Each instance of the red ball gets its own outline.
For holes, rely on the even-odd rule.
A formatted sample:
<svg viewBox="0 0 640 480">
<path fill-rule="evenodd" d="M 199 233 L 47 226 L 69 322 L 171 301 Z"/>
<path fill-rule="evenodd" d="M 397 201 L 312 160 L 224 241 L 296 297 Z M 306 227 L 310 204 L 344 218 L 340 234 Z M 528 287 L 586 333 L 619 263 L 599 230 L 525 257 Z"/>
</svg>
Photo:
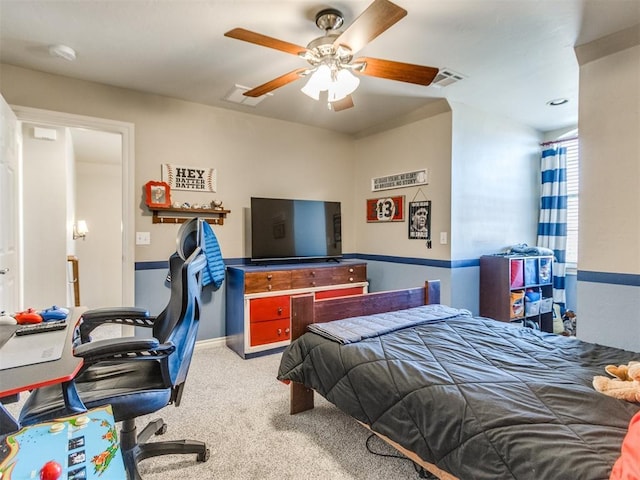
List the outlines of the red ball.
<svg viewBox="0 0 640 480">
<path fill-rule="evenodd" d="M 62 473 L 62 469 L 61 465 L 57 462 L 53 461 L 49 461 L 43 465 L 40 471 L 40 480 L 57 480 L 61 477 Z"/>
</svg>

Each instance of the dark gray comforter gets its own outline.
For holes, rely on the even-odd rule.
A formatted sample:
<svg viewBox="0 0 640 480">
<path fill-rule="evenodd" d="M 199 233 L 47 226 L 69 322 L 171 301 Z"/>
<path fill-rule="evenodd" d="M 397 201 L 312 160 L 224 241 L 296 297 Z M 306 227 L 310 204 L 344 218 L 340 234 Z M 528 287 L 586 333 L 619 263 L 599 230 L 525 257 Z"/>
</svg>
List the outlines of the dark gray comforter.
<svg viewBox="0 0 640 480">
<path fill-rule="evenodd" d="M 422 324 L 347 344 L 341 344 L 314 333 L 307 333 L 290 345 L 283 354 L 277 379 L 299 382 L 313 389 L 348 414 L 418 455 L 463 480 L 492 480 L 507 479 L 530 480 L 606 480 L 620 451 L 620 446 L 631 418 L 640 405 L 613 399 L 594 390 L 592 384 L 593 375 L 605 375 L 604 366 L 640 359 L 640 354 L 587 343 L 571 338 L 515 327 L 488 319 L 461 315 L 443 320 L 429 320 Z M 411 309 L 413 315 L 423 315 L 428 306 Z"/>
</svg>

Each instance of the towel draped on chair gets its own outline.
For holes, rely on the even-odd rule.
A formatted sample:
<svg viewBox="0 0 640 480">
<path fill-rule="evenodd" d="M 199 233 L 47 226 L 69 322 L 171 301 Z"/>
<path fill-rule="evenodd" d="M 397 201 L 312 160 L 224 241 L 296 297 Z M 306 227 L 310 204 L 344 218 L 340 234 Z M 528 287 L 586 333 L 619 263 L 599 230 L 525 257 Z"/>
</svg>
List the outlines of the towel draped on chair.
<svg viewBox="0 0 640 480">
<path fill-rule="evenodd" d="M 206 286 L 212 283 L 214 290 L 218 290 L 221 286 L 225 277 L 225 266 L 220 247 L 216 236 L 212 228 L 206 221 L 201 221 L 201 247 L 203 248 L 207 263 L 202 273 L 202 285 Z"/>
</svg>

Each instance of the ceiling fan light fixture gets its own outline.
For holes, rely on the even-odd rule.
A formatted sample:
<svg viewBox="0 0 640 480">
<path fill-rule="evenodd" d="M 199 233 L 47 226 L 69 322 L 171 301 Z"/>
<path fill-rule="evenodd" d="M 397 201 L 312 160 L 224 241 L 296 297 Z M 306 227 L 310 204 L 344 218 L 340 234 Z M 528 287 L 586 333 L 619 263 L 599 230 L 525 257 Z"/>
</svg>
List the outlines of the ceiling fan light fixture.
<svg viewBox="0 0 640 480">
<path fill-rule="evenodd" d="M 309 79 L 301 90 L 304 93 L 315 100 L 319 100 L 320 91 L 328 90 L 332 82 L 330 67 L 325 64 L 320 64 L 311 75 Z"/>
<path fill-rule="evenodd" d="M 335 81 L 331 83 L 329 90 L 328 99 L 329 103 L 343 99 L 355 91 L 359 85 L 360 79 L 354 75 L 349 71 L 345 69 L 340 69 L 335 76 Z"/>
</svg>

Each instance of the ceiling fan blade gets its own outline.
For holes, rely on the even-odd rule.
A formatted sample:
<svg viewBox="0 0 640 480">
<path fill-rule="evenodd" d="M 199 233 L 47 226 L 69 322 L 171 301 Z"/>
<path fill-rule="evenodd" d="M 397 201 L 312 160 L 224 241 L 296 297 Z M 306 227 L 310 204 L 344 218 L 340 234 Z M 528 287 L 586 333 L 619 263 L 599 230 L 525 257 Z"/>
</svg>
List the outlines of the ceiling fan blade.
<svg viewBox="0 0 640 480">
<path fill-rule="evenodd" d="M 330 102 L 332 110 L 336 112 L 351 108 L 354 106 L 353 100 L 351 95 L 347 95 L 347 96 L 340 100 L 334 101 L 335 102 Z"/>
<path fill-rule="evenodd" d="M 388 0 L 374 0 L 374 2 L 358 17 L 351 24 L 334 42 L 334 49 L 341 45 L 345 45 L 349 47 L 353 53 L 359 51 L 367 44 L 407 15 L 407 11 Z"/>
<path fill-rule="evenodd" d="M 411 64 L 368 57 L 364 57 L 354 60 L 353 64 L 366 63 L 364 69 L 354 71 L 359 74 L 394 80 L 426 86 L 429 86 L 439 72 L 439 68 Z"/>
<path fill-rule="evenodd" d="M 307 51 L 308 50 L 304 47 L 280 40 L 241 28 L 235 28 L 223 34 L 228 37 L 244 41 L 271 48 L 295 55 L 298 55 Z"/>
<path fill-rule="evenodd" d="M 243 95 L 253 97 L 259 97 L 285 85 L 301 78 L 301 74 L 307 70 L 306 68 L 298 68 L 259 86 L 256 87 L 243 93 Z"/>
</svg>

